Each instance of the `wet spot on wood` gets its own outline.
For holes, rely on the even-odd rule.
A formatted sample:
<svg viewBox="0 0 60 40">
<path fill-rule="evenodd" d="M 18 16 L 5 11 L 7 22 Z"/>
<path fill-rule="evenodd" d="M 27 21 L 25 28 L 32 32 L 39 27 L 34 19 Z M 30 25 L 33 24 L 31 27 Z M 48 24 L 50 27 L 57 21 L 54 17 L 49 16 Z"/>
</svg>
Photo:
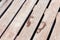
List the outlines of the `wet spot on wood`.
<svg viewBox="0 0 60 40">
<path fill-rule="evenodd" d="M 46 24 L 45 22 L 42 22 L 43 24 L 42 28 L 38 28 L 37 31 L 37 33 L 39 33 L 45 28 Z"/>
<path fill-rule="evenodd" d="M 31 23 L 30 19 L 35 17 L 31 16 L 30 16 L 27 22 L 27 26 L 28 28 L 31 24 Z"/>
</svg>

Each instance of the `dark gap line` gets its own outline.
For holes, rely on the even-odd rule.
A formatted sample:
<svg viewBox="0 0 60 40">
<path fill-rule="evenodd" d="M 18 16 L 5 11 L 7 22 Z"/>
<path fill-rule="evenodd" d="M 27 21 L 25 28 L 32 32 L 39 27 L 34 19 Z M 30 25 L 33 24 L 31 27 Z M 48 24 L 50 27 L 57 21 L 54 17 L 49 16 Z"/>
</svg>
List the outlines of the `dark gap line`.
<svg viewBox="0 0 60 40">
<path fill-rule="evenodd" d="M 34 40 L 33 39 L 38 28 L 44 16 L 44 12 L 43 14 L 35 30 L 33 33 L 31 38 L 30 39 L 30 40 Z"/>
<path fill-rule="evenodd" d="M 0 0 L 1 3 L 2 0 Z"/>
<path fill-rule="evenodd" d="M 18 32 L 14 39 L 15 40 L 16 38 L 21 32 L 26 22 L 30 16 L 33 10 L 31 10 L 31 11 L 27 18 L 24 22 L 22 26 Z"/>
<path fill-rule="evenodd" d="M 0 16 L 0 20 L 2 17 L 11 5 L 12 4 L 14 0 L 11 1 L 11 2 L 3 12 Z"/>
<path fill-rule="evenodd" d="M 52 26 L 47 38 L 47 40 L 49 40 L 53 31 L 56 21 L 56 17 L 55 19 Z M 60 12 L 60 8 L 59 7 L 58 12 Z"/>
<path fill-rule="evenodd" d="M 48 8 L 52 0 L 50 0 L 46 8 Z"/>
<path fill-rule="evenodd" d="M 60 11 L 60 7 L 58 11 L 59 13 Z"/>
<path fill-rule="evenodd" d="M 46 7 L 40 20 L 34 32 L 33 33 L 31 38 L 30 39 L 30 40 L 34 40 L 33 39 L 37 30 L 40 25 L 40 23 L 41 23 L 44 16 L 44 14 L 46 10 L 49 6 L 51 2 L 51 0 L 50 0 Z"/>
<path fill-rule="evenodd" d="M 36 0 L 38 1 L 34 4 L 37 5 L 39 1 L 40 0 Z"/>
<path fill-rule="evenodd" d="M 32 13 L 34 8 L 37 4 L 39 1 L 40 0 L 37 0 L 35 4 L 29 14 L 24 22 L 21 27 L 14 39 L 15 40 L 19 35 L 24 27 L 25 24 L 29 18 Z"/>
<path fill-rule="evenodd" d="M 26 1 L 27 0 L 25 0 L 21 6 L 12 19 L 7 26 L 3 32 L 0 36 L 0 38 L 1 38 L 10 25 L 14 19 L 17 15 L 20 10 L 23 6 Z"/>
<path fill-rule="evenodd" d="M 56 23 L 56 17 L 53 23 L 50 31 L 48 35 L 47 40 L 49 40 L 53 31 L 54 27 Z"/>
</svg>

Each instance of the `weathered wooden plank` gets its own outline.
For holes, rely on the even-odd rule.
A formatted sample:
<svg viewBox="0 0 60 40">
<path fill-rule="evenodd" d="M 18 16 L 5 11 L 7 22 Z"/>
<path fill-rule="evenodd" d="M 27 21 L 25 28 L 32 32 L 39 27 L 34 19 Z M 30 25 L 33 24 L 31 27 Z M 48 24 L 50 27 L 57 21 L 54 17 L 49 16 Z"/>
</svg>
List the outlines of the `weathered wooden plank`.
<svg viewBox="0 0 60 40">
<path fill-rule="evenodd" d="M 13 40 L 19 30 L 27 17 L 28 16 L 30 12 L 37 0 L 27 0 L 23 6 L 19 13 L 15 18 L 9 27 L 6 31 L 4 35 L 2 36 L 1 40 Z"/>
<path fill-rule="evenodd" d="M 27 40 L 31 40 L 30 39 L 37 25 L 43 14 L 43 12 L 44 12 L 47 5 L 49 1 L 50 0 L 39 0 L 38 4 L 37 4 L 33 10 L 32 14 L 31 15 L 25 25 L 19 36 L 15 39 L 18 40 L 25 40 L 23 39 Z"/>
<path fill-rule="evenodd" d="M 5 29 L 13 17 L 21 6 L 25 0 L 14 0 L 14 1 L 11 6 L 6 12 L 0 20 L 0 36 L 2 33 Z"/>
<path fill-rule="evenodd" d="M 12 1 L 13 0 L 3 0 L 1 4 L 0 2 L 0 16 L 3 12 Z"/>
<path fill-rule="evenodd" d="M 0 0 L 0 7 L 4 6 L 2 5 L 7 1 L 5 0 Z"/>
<path fill-rule="evenodd" d="M 55 26 L 51 35 L 50 40 L 60 40 L 60 14 L 59 12 L 56 19 L 56 22 Z"/>
<path fill-rule="evenodd" d="M 60 6 L 60 0 L 52 0 L 52 1 L 48 9 L 46 10 L 45 15 L 38 29 L 36 34 L 35 35 L 34 39 L 32 40 L 46 40 L 49 33 L 54 20 L 57 14 L 58 10 Z"/>
</svg>

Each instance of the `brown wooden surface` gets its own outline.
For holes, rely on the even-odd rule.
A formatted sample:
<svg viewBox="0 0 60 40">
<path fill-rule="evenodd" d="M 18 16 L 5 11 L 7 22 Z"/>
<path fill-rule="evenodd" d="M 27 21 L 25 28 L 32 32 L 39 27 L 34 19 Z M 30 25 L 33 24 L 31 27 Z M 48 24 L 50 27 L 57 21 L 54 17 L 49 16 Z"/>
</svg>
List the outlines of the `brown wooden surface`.
<svg viewBox="0 0 60 40">
<path fill-rule="evenodd" d="M 0 40 L 15 40 L 13 39 L 18 40 L 30 40 L 33 35 L 33 39 L 31 40 L 47 40 L 47 39 L 52 27 L 54 27 L 50 36 L 49 40 L 60 40 L 60 13 L 58 12 L 60 5 L 60 0 L 51 0 L 50 5 L 49 3 L 49 7 L 48 4 L 50 0 L 8 0 L 10 1 L 7 0 L 5 4 L 3 6 L 3 3 L 1 8 L 0 6 Z M 4 14 L 4 16 L 3 14 L 1 18 L 1 15 L 8 6 L 10 4 L 11 2 L 11 4 Z M 55 19 L 56 17 L 56 22 L 54 26 L 52 26 Z M 33 34 L 36 29 L 35 35 L 34 33 L 34 37 Z M 19 35 L 17 35 L 19 31 L 20 31 Z M 40 20 L 41 20 L 40 24 L 39 22 Z M 39 23 L 39 27 L 38 25 L 37 27 L 38 24 Z M 48 9 L 47 7 L 48 5 Z M 41 19 L 42 17 L 42 20 Z"/>
</svg>

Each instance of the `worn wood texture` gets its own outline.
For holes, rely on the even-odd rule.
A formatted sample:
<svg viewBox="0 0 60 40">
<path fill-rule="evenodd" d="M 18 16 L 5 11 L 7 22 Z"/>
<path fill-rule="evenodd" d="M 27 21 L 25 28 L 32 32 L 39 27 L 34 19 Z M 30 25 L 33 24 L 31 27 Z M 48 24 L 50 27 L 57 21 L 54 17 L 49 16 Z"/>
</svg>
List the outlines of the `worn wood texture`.
<svg viewBox="0 0 60 40">
<path fill-rule="evenodd" d="M 8 6 L 12 1 L 12 0 L 7 1 L 9 0 L 5 1 L 2 1 L 5 3 L 0 3 L 0 17 L 3 12 Z"/>
<path fill-rule="evenodd" d="M 37 4 L 33 10 L 33 11 L 26 23 L 23 29 L 20 34 L 17 38 L 16 40 L 20 40 L 18 39 L 24 40 L 25 39 L 26 40 L 30 39 L 30 38 L 32 35 L 38 23 L 41 18 L 41 16 L 42 16 L 45 9 L 49 1 L 50 0 L 39 0 L 38 4 Z"/>
<path fill-rule="evenodd" d="M 0 36 L 5 29 L 9 23 L 12 19 L 14 15 L 15 15 L 17 11 L 21 6 L 23 4 L 24 0 L 14 0 L 14 1 L 10 7 L 3 16 L 0 20 L 0 25 L 1 23 L 0 28 Z"/>
<path fill-rule="evenodd" d="M 56 18 L 56 24 L 54 29 L 51 35 L 51 36 L 50 40 L 60 40 L 60 14 L 59 12 Z"/>
<path fill-rule="evenodd" d="M 52 0 L 51 4 L 50 4 L 49 8 L 46 10 L 45 15 L 39 27 L 38 30 L 40 29 L 40 32 L 38 34 L 36 33 L 34 40 L 46 40 L 49 33 L 55 18 L 56 16 L 59 8 L 60 6 L 60 1 L 59 0 Z M 44 27 L 44 28 L 41 30 L 41 27 Z M 53 9 L 51 10 L 51 9 Z M 58 1 L 59 1 L 59 2 Z M 58 2 L 58 3 L 57 2 Z M 45 26 L 45 27 L 44 26 Z"/>
<path fill-rule="evenodd" d="M 0 40 L 60 40 L 60 28 L 59 30 L 60 26 L 60 12 L 59 13 L 58 10 L 60 11 L 59 8 L 60 8 L 60 0 L 5 0 L 7 1 L 3 0 L 5 1 L 4 4 L 1 4 L 1 1 L 0 3 L 0 7 L 1 5 L 0 10 Z"/>
</svg>

